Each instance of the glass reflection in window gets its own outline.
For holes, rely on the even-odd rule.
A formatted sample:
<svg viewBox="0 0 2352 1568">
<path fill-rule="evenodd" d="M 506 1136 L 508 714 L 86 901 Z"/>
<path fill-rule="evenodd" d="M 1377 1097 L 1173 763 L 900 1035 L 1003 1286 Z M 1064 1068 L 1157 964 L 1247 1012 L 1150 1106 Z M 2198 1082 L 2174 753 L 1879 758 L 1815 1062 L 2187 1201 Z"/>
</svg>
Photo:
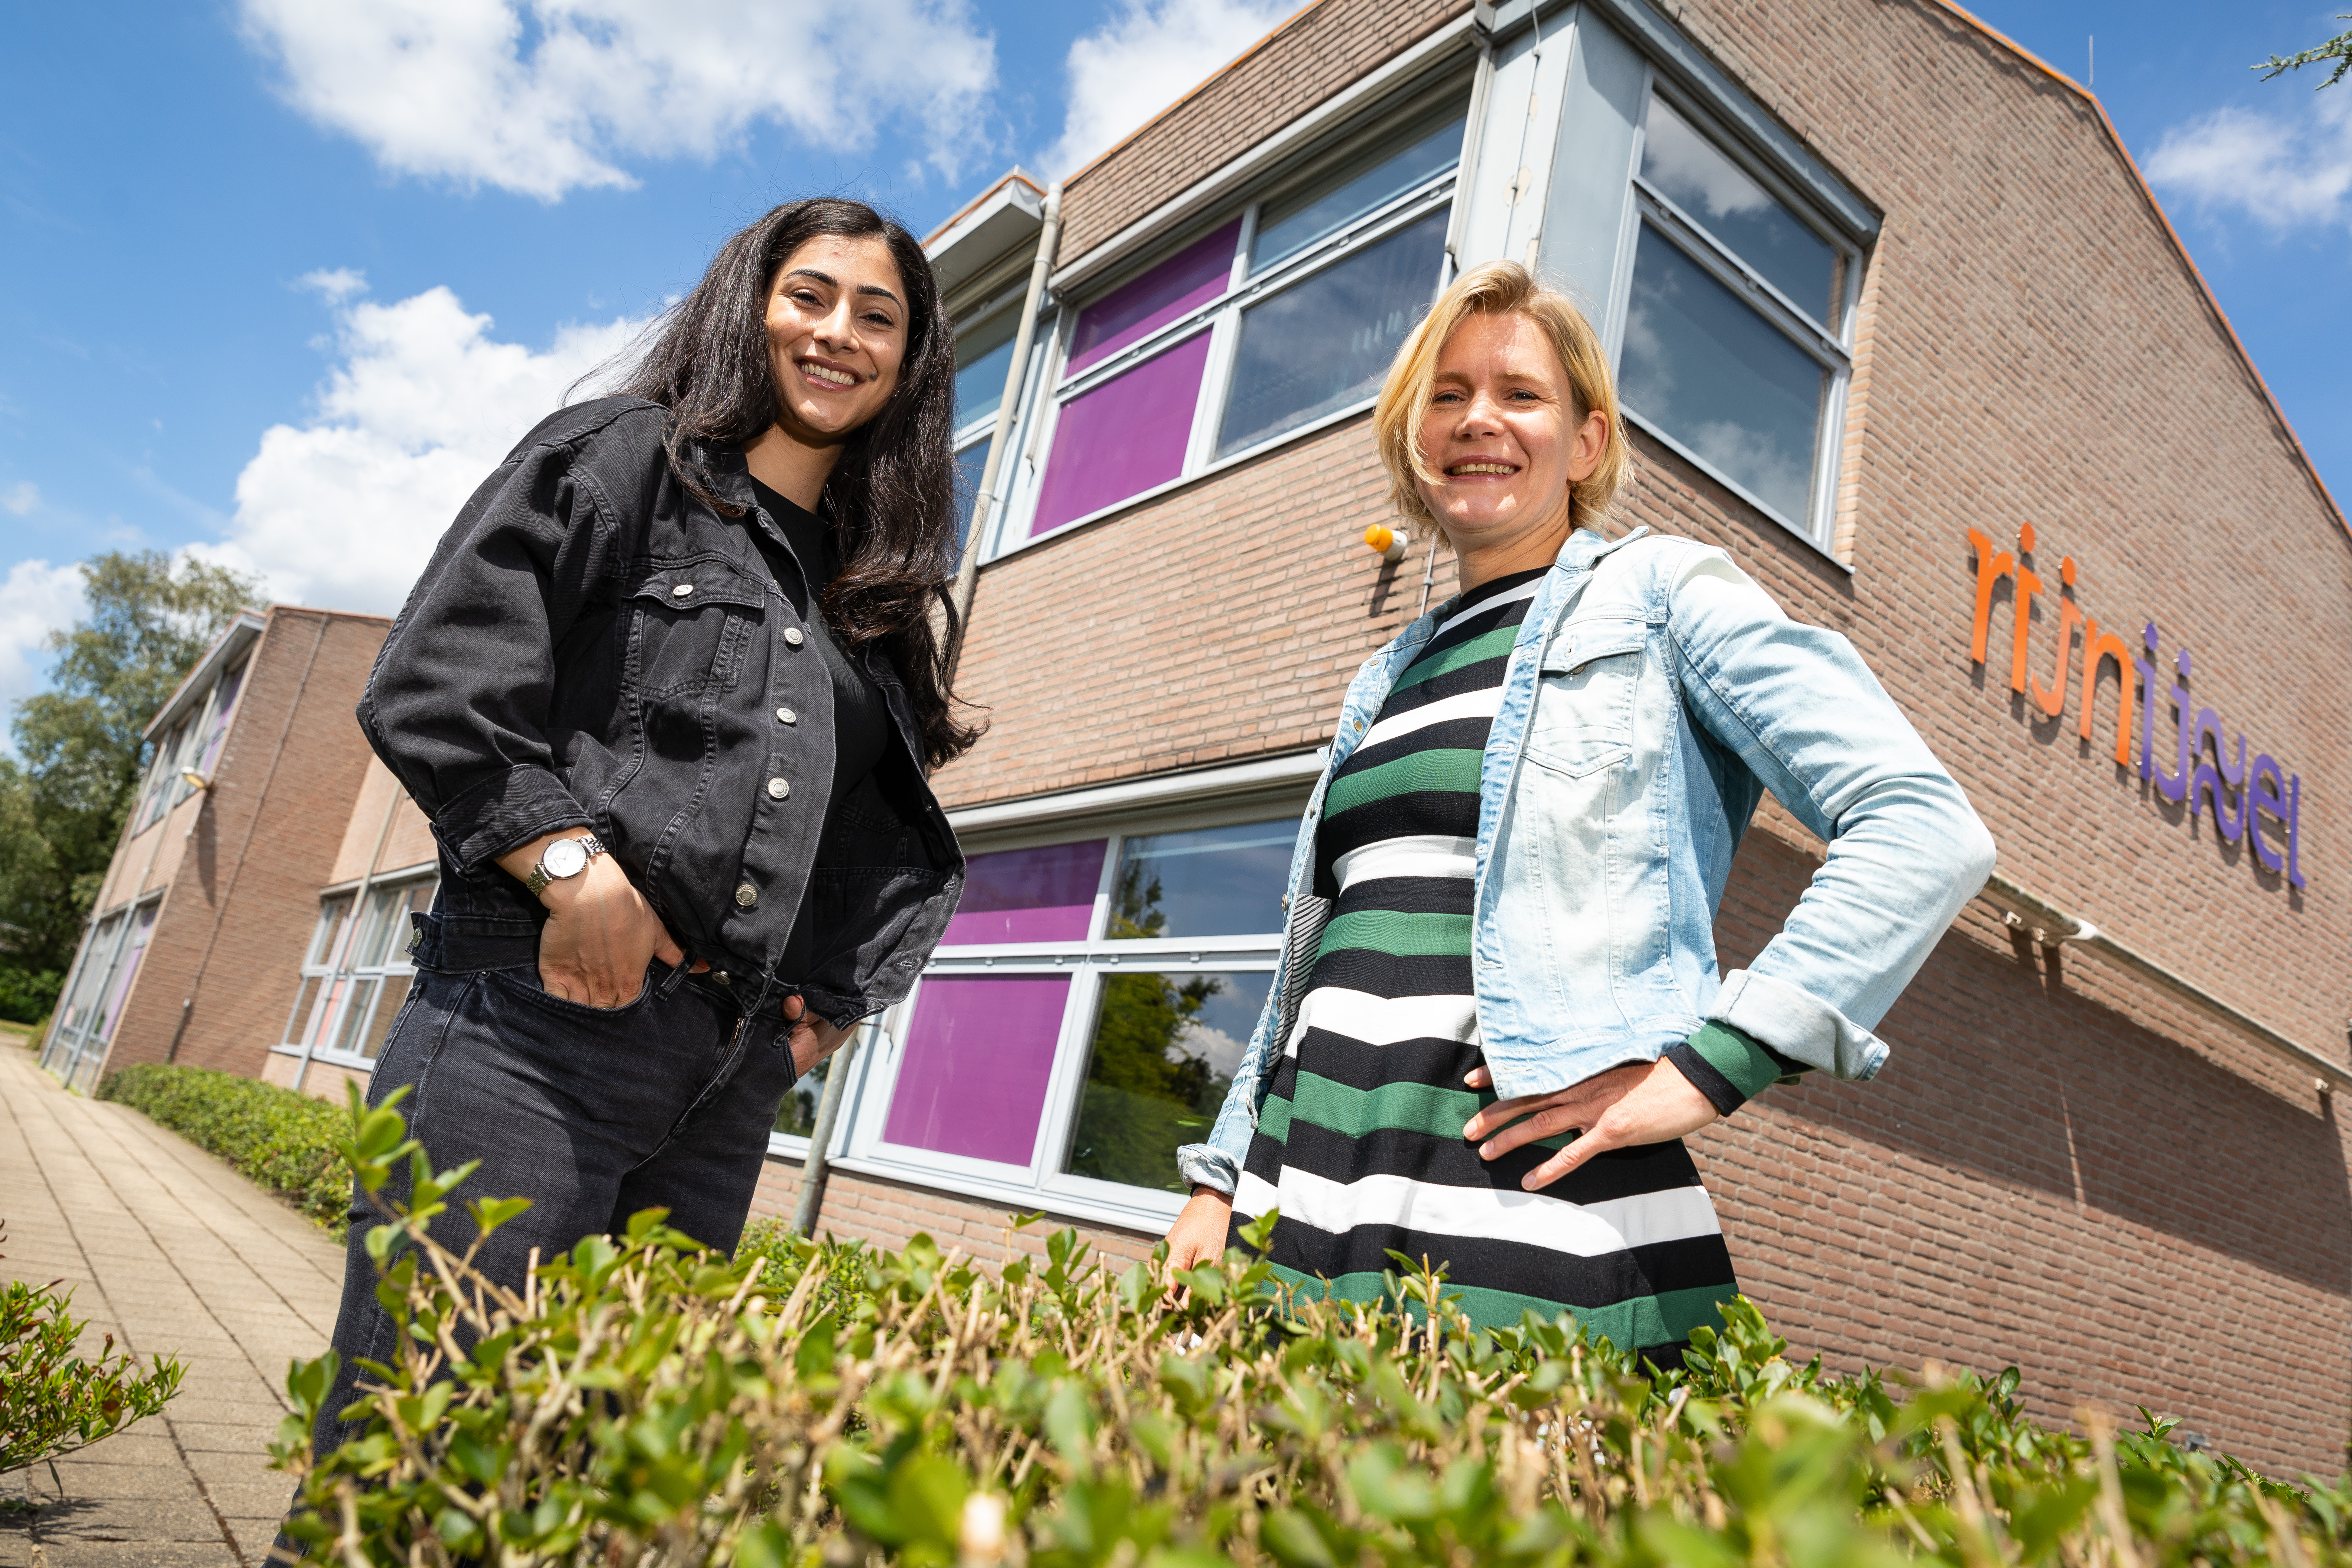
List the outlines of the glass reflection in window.
<svg viewBox="0 0 2352 1568">
<path fill-rule="evenodd" d="M 1279 931 L 1284 924 L 1280 905 L 1297 829 L 1296 817 L 1223 827 L 1151 835 L 1130 835 L 1124 841 L 1107 936 L 1112 940 L 1234 936 Z"/>
<path fill-rule="evenodd" d="M 1644 226 L 1638 244 L 1623 348 L 1621 393 L 1626 407 L 1646 418 L 1791 523 L 1801 527 L 1809 518 L 1816 437 L 1829 374 L 1822 366 L 1652 226 Z"/>
<path fill-rule="evenodd" d="M 996 413 L 1001 404 L 1020 315 L 1017 310 L 1002 310 L 980 322 L 957 331 L 955 337 L 955 422 L 959 428 Z"/>
<path fill-rule="evenodd" d="M 1453 112 L 1433 124 L 1425 121 L 1302 189 L 1265 205 L 1252 249 L 1252 271 L 1261 271 L 1335 232 L 1358 216 L 1376 209 L 1451 167 L 1458 161 L 1464 132 L 1465 116 Z"/>
<path fill-rule="evenodd" d="M 1265 1004 L 1272 978 L 1269 973 L 1120 973 L 1104 977 L 1080 1105 L 1064 1169 L 1073 1174 L 1171 1192 L 1185 1190 L 1174 1159 L 1178 1147 L 1205 1139 Z"/>
<path fill-rule="evenodd" d="M 1640 175 L 1804 310 L 1831 324 L 1837 321 L 1837 252 L 1770 193 L 1660 99 L 1653 98 L 1644 133 Z"/>
<path fill-rule="evenodd" d="M 1427 310 L 1436 290 L 1447 218 L 1443 209 L 1330 266 L 1272 298 L 1244 310 L 1217 452 L 1227 456 L 1374 395 L 1402 340 Z"/>
</svg>

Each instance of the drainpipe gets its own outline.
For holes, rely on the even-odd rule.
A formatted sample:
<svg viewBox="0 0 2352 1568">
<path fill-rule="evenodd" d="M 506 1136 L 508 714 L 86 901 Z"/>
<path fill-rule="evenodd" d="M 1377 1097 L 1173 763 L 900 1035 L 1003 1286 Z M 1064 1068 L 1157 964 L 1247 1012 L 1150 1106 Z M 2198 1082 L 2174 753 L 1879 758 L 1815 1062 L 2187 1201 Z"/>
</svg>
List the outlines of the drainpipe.
<svg viewBox="0 0 2352 1568">
<path fill-rule="evenodd" d="M 851 1073 L 850 1069 L 860 1038 L 877 1032 L 877 1026 L 870 1022 L 859 1026 L 831 1058 L 813 1125 L 793 1221 L 795 1233 L 813 1237 L 828 1167 L 831 1141 Z"/>
<path fill-rule="evenodd" d="M 1058 235 L 1063 184 L 1055 180 L 1045 195 L 1043 223 L 1013 353 L 953 591 L 959 626 L 966 626 L 975 590 L 982 540 L 999 495 L 1001 470 L 1025 378 L 1038 314 Z"/>
<path fill-rule="evenodd" d="M 398 807 L 408 795 L 395 779 L 372 856 L 352 897 L 352 910 L 345 951 L 355 947 L 362 934 L 368 897 L 378 871 Z M 290 1089 L 301 1091 L 315 1048 L 315 1033 L 306 1038 Z M 205 962 L 208 963 L 211 949 L 208 942 Z M 200 984 L 204 968 L 200 964 L 197 979 Z M 337 955 L 329 953 L 330 963 L 336 962 Z M 298 984 L 298 1005 L 301 992 Z"/>
</svg>

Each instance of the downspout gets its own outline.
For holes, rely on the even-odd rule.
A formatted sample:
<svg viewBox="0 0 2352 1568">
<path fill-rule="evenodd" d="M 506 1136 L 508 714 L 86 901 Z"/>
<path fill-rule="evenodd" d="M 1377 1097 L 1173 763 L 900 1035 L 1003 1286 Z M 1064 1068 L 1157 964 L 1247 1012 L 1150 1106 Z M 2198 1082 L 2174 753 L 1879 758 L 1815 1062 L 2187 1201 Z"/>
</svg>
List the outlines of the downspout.
<svg viewBox="0 0 2352 1568">
<path fill-rule="evenodd" d="M 388 803 L 372 856 L 354 891 L 348 947 L 357 944 L 365 915 L 368 896 L 377 874 L 399 805 L 408 797 L 395 777 L 391 798 Z M 305 1039 L 298 1067 L 290 1087 L 299 1092 L 302 1088 L 315 1050 L 315 1037 Z M 195 983 L 201 984 L 205 965 L 200 964 Z M 207 964 L 212 949 L 208 942 L 204 962 Z M 214 935 L 217 935 L 219 919 L 216 915 Z M 301 991 L 298 985 L 298 1005 Z"/>
<path fill-rule="evenodd" d="M 981 556 L 982 542 L 998 498 L 1001 469 L 1026 376 L 1038 313 L 1057 239 L 1063 184 L 1057 180 L 1049 186 L 1043 205 L 1043 222 L 1003 395 L 996 417 L 953 591 L 959 635 L 968 624 Z"/>
<path fill-rule="evenodd" d="M 876 1023 L 869 1021 L 860 1026 L 830 1059 L 825 1080 L 809 1137 L 809 1147 L 792 1224 L 795 1234 L 813 1237 L 829 1163 L 829 1152 L 835 1129 L 851 1073 L 850 1067 L 861 1037 L 879 1032 Z"/>
</svg>

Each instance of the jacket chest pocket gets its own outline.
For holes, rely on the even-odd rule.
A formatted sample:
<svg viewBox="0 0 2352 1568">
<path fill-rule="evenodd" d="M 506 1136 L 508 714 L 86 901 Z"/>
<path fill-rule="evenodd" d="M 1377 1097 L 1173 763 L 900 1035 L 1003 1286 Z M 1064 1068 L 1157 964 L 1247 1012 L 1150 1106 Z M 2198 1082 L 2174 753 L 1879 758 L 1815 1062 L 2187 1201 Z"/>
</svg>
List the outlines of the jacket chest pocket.
<svg viewBox="0 0 2352 1568">
<path fill-rule="evenodd" d="M 1635 734 L 1636 698 L 1649 641 L 1649 626 L 1639 619 L 1611 619 L 1565 624 L 1552 638 L 1542 658 L 1525 750 L 1527 760 L 1569 776 L 1581 776 L 1625 760 L 1632 752 Z"/>
<path fill-rule="evenodd" d="M 629 592 L 628 684 L 641 698 L 658 699 L 732 688 L 743 670 L 746 651 L 765 604 L 765 589 L 719 562 L 692 562 L 656 569 Z"/>
</svg>

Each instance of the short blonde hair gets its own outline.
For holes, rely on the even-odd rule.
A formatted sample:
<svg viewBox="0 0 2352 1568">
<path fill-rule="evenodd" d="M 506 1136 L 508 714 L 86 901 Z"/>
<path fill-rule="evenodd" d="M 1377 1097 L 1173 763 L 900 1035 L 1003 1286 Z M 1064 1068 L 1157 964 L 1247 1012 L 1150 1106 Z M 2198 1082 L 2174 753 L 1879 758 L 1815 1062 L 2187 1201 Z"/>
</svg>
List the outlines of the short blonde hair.
<svg viewBox="0 0 2352 1568">
<path fill-rule="evenodd" d="M 1373 421 L 1380 456 L 1391 481 L 1391 499 L 1398 513 L 1417 531 L 1435 526 L 1420 488 L 1437 479 L 1420 444 L 1420 424 L 1433 395 L 1439 358 L 1456 329 L 1474 315 L 1517 315 L 1540 328 L 1566 374 L 1578 426 L 1596 409 L 1606 416 L 1610 431 L 1599 463 L 1591 477 L 1571 486 L 1570 518 L 1573 527 L 1593 527 L 1604 519 L 1627 473 L 1630 454 L 1611 371 L 1597 332 L 1568 296 L 1538 283 L 1526 268 L 1513 261 L 1498 261 L 1474 268 L 1452 284 L 1401 346 L 1380 393 Z"/>
</svg>

